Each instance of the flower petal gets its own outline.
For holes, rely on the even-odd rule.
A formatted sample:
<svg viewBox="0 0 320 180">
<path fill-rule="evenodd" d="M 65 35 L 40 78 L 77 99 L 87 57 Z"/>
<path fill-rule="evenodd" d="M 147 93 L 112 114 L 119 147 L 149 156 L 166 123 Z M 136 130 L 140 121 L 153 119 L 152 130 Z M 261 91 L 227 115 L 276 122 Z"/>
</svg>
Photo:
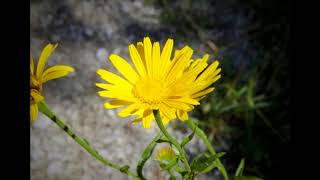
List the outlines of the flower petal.
<svg viewBox="0 0 320 180">
<path fill-rule="evenodd" d="M 106 81 L 115 85 L 118 86 L 125 88 L 132 88 L 132 84 L 131 84 L 127 81 L 115 74 L 110 72 L 103 69 L 98 69 L 97 72 L 98 75 L 100 75 L 100 77 Z"/>
<path fill-rule="evenodd" d="M 111 54 L 109 57 L 110 60 L 115 67 L 130 83 L 135 84 L 140 78 L 138 74 L 136 72 L 131 66 L 128 62 L 121 57 L 115 54 Z"/>
<path fill-rule="evenodd" d="M 176 118 L 175 109 L 172 108 L 167 106 L 168 105 L 162 104 L 159 105 L 159 110 L 166 116 L 171 120 Z"/>
<path fill-rule="evenodd" d="M 182 110 L 178 110 L 177 113 L 178 118 L 182 121 L 184 121 L 188 119 L 188 113 L 187 112 Z"/>
<path fill-rule="evenodd" d="M 54 44 L 48 44 L 42 51 L 39 59 L 37 67 L 36 74 L 37 79 L 40 79 L 45 67 L 45 65 L 48 59 L 53 52 L 56 48 L 58 45 L 59 44 L 52 45 Z"/>
<path fill-rule="evenodd" d="M 164 103 L 168 105 L 169 107 L 182 110 L 188 111 L 192 110 L 190 108 L 186 103 L 174 101 L 166 100 L 168 101 L 164 101 Z"/>
<path fill-rule="evenodd" d="M 146 68 L 144 63 L 140 56 L 138 51 L 134 45 L 132 44 L 130 45 L 129 46 L 129 50 L 130 56 L 134 65 L 136 68 L 136 69 L 140 75 L 142 77 L 146 76 L 147 72 L 146 74 Z"/>
<path fill-rule="evenodd" d="M 145 37 L 143 42 L 144 52 L 146 64 L 148 75 L 152 76 L 152 62 L 153 64 L 152 59 L 152 45 L 151 41 L 149 37 Z"/>
<path fill-rule="evenodd" d="M 196 81 L 199 82 L 205 80 L 210 77 L 210 74 L 214 73 L 214 72 L 218 66 L 219 65 L 219 61 L 216 61 L 214 62 L 206 69 L 204 71 L 197 79 Z"/>
<path fill-rule="evenodd" d="M 70 73 L 75 71 L 74 70 L 72 67 L 63 65 L 57 65 L 49 68 L 43 73 L 42 78 L 42 83 L 44 83 L 50 80 L 59 78 L 65 76 L 66 76 Z"/>
<path fill-rule="evenodd" d="M 158 77 L 159 71 L 161 71 L 160 66 L 159 68 L 160 60 L 160 46 L 159 42 L 154 42 L 153 47 L 152 58 L 153 60 L 152 69 L 154 77 Z"/>
<path fill-rule="evenodd" d="M 38 103 L 44 100 L 44 97 L 39 93 L 41 92 L 36 91 L 38 90 L 32 89 L 31 88 L 30 95 L 33 100 L 33 103 Z"/>
<path fill-rule="evenodd" d="M 144 111 L 144 115 L 142 116 L 144 116 L 142 120 L 142 124 L 144 128 L 150 128 L 151 126 L 152 121 L 154 120 L 154 116 L 152 110 L 149 109 Z"/>
<path fill-rule="evenodd" d="M 196 98 L 203 96 L 213 91 L 215 88 L 209 88 L 207 89 L 192 95 L 191 97 L 195 99 Z"/>
<path fill-rule="evenodd" d="M 190 59 L 193 53 L 193 51 L 190 47 L 186 46 L 181 52 L 179 56 L 170 63 L 170 69 L 167 74 L 166 72 L 166 79 L 168 83 L 169 83 L 176 79 L 177 75 L 182 71 L 184 70 L 185 65 Z"/>
<path fill-rule="evenodd" d="M 133 113 L 135 113 L 138 109 L 142 107 L 141 104 L 135 103 L 133 104 L 132 104 L 128 106 L 118 113 L 119 116 L 122 117 L 127 117 L 131 115 L 133 115 Z"/>
<path fill-rule="evenodd" d="M 34 74 L 34 61 L 30 50 L 30 72 L 33 76 Z"/>
<path fill-rule="evenodd" d="M 170 60 L 173 47 L 173 39 L 168 39 L 165 44 L 161 54 L 159 68 L 160 69 L 162 70 L 165 69 L 166 66 L 170 64 Z"/>
<path fill-rule="evenodd" d="M 30 106 L 30 121 L 33 122 L 38 118 L 38 108 L 37 104 L 33 104 L 31 105 Z"/>
</svg>

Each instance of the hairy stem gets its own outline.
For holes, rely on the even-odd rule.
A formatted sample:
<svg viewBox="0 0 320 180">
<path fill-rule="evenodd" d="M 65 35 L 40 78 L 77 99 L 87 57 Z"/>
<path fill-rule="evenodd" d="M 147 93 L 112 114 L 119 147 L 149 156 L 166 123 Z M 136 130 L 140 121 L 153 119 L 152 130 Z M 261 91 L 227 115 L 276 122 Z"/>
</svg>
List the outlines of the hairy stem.
<svg viewBox="0 0 320 180">
<path fill-rule="evenodd" d="M 182 158 L 183 164 L 184 162 L 185 167 L 190 174 L 191 170 L 191 169 L 188 162 L 187 158 L 185 154 L 185 152 L 183 148 L 181 148 L 180 144 L 175 138 L 170 135 L 164 126 L 160 117 L 160 115 L 159 111 L 154 111 L 155 119 L 158 125 L 158 126 L 166 138 L 176 147 L 180 154 Z"/>
<path fill-rule="evenodd" d="M 105 159 L 92 147 L 89 144 L 86 140 L 78 135 L 71 129 L 58 117 L 52 112 L 44 101 L 43 101 L 37 105 L 39 105 L 39 110 L 48 117 L 56 124 L 62 129 L 75 141 L 82 147 L 93 157 L 105 165 L 117 170 L 121 171 L 123 173 L 133 177 L 137 179 L 140 179 L 136 174 L 131 171 L 130 171 L 128 166 L 122 166 L 112 163 L 109 161 Z"/>
<path fill-rule="evenodd" d="M 216 155 L 216 153 L 209 141 L 207 137 L 203 131 L 189 118 L 187 121 L 187 122 L 191 129 L 195 129 L 196 133 L 204 142 L 212 155 Z M 225 180 L 229 180 L 229 178 L 227 172 L 222 164 L 219 159 L 216 159 L 216 163 L 218 168 L 222 174 Z"/>
</svg>

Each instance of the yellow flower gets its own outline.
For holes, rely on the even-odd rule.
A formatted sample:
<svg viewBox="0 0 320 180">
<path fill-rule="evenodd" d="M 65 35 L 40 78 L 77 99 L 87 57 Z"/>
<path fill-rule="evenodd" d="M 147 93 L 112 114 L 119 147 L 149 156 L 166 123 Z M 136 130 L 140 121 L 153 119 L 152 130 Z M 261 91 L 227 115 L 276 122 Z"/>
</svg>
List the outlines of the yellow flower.
<svg viewBox="0 0 320 180">
<path fill-rule="evenodd" d="M 30 119 L 32 122 L 37 119 L 38 115 L 38 103 L 44 100 L 44 98 L 42 95 L 43 87 L 43 83 L 47 82 L 47 81 L 65 76 L 71 72 L 75 71 L 74 70 L 71 66 L 57 65 L 49 68 L 45 70 L 45 65 L 48 59 L 57 46 L 58 45 L 48 44 L 42 51 L 37 65 L 37 69 L 35 69 L 34 61 L 30 51 Z"/>
<path fill-rule="evenodd" d="M 173 45 L 173 39 L 168 39 L 161 53 L 159 42 L 151 43 L 150 37 L 145 37 L 143 42 L 138 42 L 136 46 L 133 44 L 129 44 L 129 52 L 135 69 L 125 60 L 121 57 L 115 54 L 111 54 L 109 58 L 111 62 L 124 78 L 103 69 L 98 69 L 97 72 L 103 80 L 109 82 L 108 84 L 102 83 L 96 83 L 96 86 L 105 89 L 97 93 L 102 97 L 114 99 L 104 104 L 104 108 L 115 108 L 126 107 L 117 114 L 121 117 L 137 116 L 133 123 L 142 122 L 143 128 L 149 128 L 154 119 L 153 110 L 159 110 L 163 123 L 166 124 L 171 120 L 178 118 L 183 121 L 188 119 L 188 112 L 192 110 L 195 105 L 200 105 L 199 101 L 206 95 L 214 90 L 214 87 L 208 87 L 222 76 L 217 74 L 222 70 L 218 68 L 219 62 L 215 61 L 209 67 L 207 61 L 210 55 L 206 54 L 201 58 L 194 60 L 191 59 L 193 51 L 190 47 L 186 46 L 179 50 L 176 50 L 172 60 L 171 56 Z"/>
<path fill-rule="evenodd" d="M 175 158 L 176 156 L 174 152 L 171 147 L 166 147 L 168 146 L 164 147 L 163 147 L 158 150 L 155 156 L 155 160 L 163 162 L 169 162 Z"/>
</svg>

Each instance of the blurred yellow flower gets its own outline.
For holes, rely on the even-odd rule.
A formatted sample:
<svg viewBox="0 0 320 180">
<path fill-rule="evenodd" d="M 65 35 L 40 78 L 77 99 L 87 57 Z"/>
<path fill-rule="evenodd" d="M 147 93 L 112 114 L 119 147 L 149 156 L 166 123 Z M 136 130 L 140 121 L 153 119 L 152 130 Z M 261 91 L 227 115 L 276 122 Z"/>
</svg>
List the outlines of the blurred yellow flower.
<svg viewBox="0 0 320 180">
<path fill-rule="evenodd" d="M 143 128 L 149 128 L 154 119 L 153 110 L 159 110 L 163 123 L 166 124 L 171 120 L 178 118 L 183 121 L 188 119 L 188 112 L 192 110 L 195 105 L 200 105 L 199 101 L 206 95 L 214 90 L 214 87 L 208 87 L 222 76 L 220 74 L 221 68 L 217 69 L 219 62 L 215 61 L 209 67 L 207 61 L 210 55 L 206 54 L 201 58 L 194 60 L 191 59 L 193 51 L 190 47 L 186 46 L 179 50 L 175 51 L 173 59 L 171 59 L 171 55 L 173 47 L 173 39 L 168 39 L 161 53 L 159 42 L 152 43 L 149 37 L 145 37 L 143 42 L 138 42 L 136 46 L 134 44 L 130 44 L 128 49 L 135 69 L 124 59 L 118 55 L 112 53 L 109 57 L 111 62 L 124 78 L 103 69 L 98 69 L 97 72 L 103 80 L 107 81 L 109 84 L 101 83 L 95 85 L 105 90 L 97 92 L 101 97 L 112 98 L 112 100 L 104 104 L 104 108 L 115 108 L 126 107 L 117 114 L 121 117 L 138 116 L 131 122 L 136 123 L 142 121 Z"/>
<path fill-rule="evenodd" d="M 48 44 L 42 51 L 37 65 L 37 69 L 35 69 L 34 61 L 30 51 L 30 118 L 31 122 L 32 122 L 37 119 L 38 115 L 38 103 L 44 100 L 44 97 L 42 96 L 43 86 L 42 88 L 43 83 L 47 82 L 47 81 L 65 76 L 71 72 L 75 71 L 72 67 L 63 65 L 57 65 L 49 68 L 45 70 L 45 66 L 48 59 L 58 45 Z"/>
<path fill-rule="evenodd" d="M 163 162 L 169 162 L 175 158 L 176 156 L 174 152 L 171 147 L 165 146 L 167 147 L 163 147 L 158 150 L 155 156 L 155 160 Z"/>
</svg>

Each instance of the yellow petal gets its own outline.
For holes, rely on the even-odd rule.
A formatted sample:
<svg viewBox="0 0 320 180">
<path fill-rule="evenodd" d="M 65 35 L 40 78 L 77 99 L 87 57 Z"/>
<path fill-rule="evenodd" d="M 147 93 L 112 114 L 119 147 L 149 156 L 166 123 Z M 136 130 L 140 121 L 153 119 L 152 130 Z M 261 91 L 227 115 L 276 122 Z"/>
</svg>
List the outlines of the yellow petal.
<svg viewBox="0 0 320 180">
<path fill-rule="evenodd" d="M 109 98 L 115 98 L 121 100 L 123 100 L 131 102 L 135 102 L 136 100 L 136 98 L 132 96 L 133 95 L 126 91 L 120 91 L 117 90 L 113 91 L 99 91 L 98 94 L 99 96 Z"/>
<path fill-rule="evenodd" d="M 111 84 L 97 83 L 96 82 L 96 86 L 97 86 L 106 90 L 113 91 L 113 92 L 122 94 L 131 95 L 131 87 L 129 88 L 124 88 L 124 87 Z"/>
<path fill-rule="evenodd" d="M 193 53 L 193 50 L 190 48 L 189 47 L 186 51 L 186 53 L 184 53 L 181 57 L 177 59 L 176 63 L 172 65 L 172 67 L 169 73 L 168 74 L 167 79 L 168 83 L 172 82 L 175 78 L 176 80 L 177 75 L 184 70 L 185 65 L 190 59 Z M 173 61 L 172 63 L 174 63 Z"/>
<path fill-rule="evenodd" d="M 58 45 L 57 44 L 53 45 L 54 44 L 48 44 L 42 51 L 39 59 L 37 67 L 36 74 L 37 79 L 40 79 L 45 67 L 45 65 L 48 59 Z"/>
<path fill-rule="evenodd" d="M 164 113 L 160 111 L 160 116 L 162 121 L 164 125 L 167 125 L 170 121 L 170 119 L 166 116 L 163 114 Z"/>
<path fill-rule="evenodd" d="M 215 71 L 219 64 L 219 63 L 220 62 L 216 61 L 212 63 L 202 74 L 198 77 L 196 81 L 201 82 L 199 81 L 207 80 L 205 79 L 209 78 L 210 74 L 211 74 Z"/>
<path fill-rule="evenodd" d="M 37 104 L 32 104 L 34 105 L 30 105 L 30 121 L 33 122 L 38 118 L 38 108 Z"/>
<path fill-rule="evenodd" d="M 176 118 L 175 111 L 175 109 L 171 108 L 164 104 L 160 104 L 159 106 L 159 110 L 166 116 L 171 120 Z"/>
<path fill-rule="evenodd" d="M 148 75 L 152 76 L 152 45 L 151 41 L 149 37 L 145 37 L 143 42 L 144 52 L 146 64 Z"/>
<path fill-rule="evenodd" d="M 196 93 L 205 89 L 211 85 L 215 82 L 220 79 L 221 75 L 221 74 L 219 75 L 214 77 L 214 78 L 207 80 L 203 82 L 197 83 L 194 84 L 194 88 L 192 89 L 190 93 L 192 94 Z"/>
<path fill-rule="evenodd" d="M 138 51 L 134 45 L 132 44 L 130 45 L 129 46 L 129 50 L 130 56 L 134 65 L 135 66 L 137 71 L 140 75 L 142 77 L 146 76 L 146 69 L 145 65 L 140 56 Z"/>
<path fill-rule="evenodd" d="M 127 117 L 131 115 L 133 115 L 134 111 L 135 113 L 140 107 L 141 109 L 141 104 L 134 103 L 136 104 L 132 104 L 128 106 L 119 112 L 118 115 L 121 117 Z"/>
<path fill-rule="evenodd" d="M 142 118 L 138 118 L 131 121 L 132 124 L 136 124 L 142 121 Z"/>
<path fill-rule="evenodd" d="M 34 72 L 34 61 L 30 50 L 30 72 L 33 76 Z"/>
<path fill-rule="evenodd" d="M 44 97 L 39 93 L 41 92 L 36 91 L 38 90 L 32 89 L 31 88 L 30 95 L 32 98 L 34 103 L 38 103 L 44 100 Z"/>
<path fill-rule="evenodd" d="M 127 81 L 115 74 L 110 72 L 103 69 L 98 69 L 97 72 L 98 76 L 99 74 L 101 78 L 108 82 L 121 87 L 126 88 L 132 88 L 132 84 L 131 84 Z"/>
<path fill-rule="evenodd" d="M 169 99 L 172 101 L 181 102 L 193 105 L 197 105 L 201 104 L 197 101 L 191 98 L 187 97 L 183 97 L 181 98 L 175 98 Z"/>
<path fill-rule="evenodd" d="M 165 69 L 166 66 L 170 64 L 170 60 L 173 46 L 173 39 L 168 39 L 165 44 L 161 54 L 160 61 L 159 69 Z"/>
<path fill-rule="evenodd" d="M 180 102 L 167 100 L 168 101 L 165 101 L 163 102 L 172 108 L 183 110 L 188 111 L 190 111 L 190 109 L 188 105 L 184 103 Z"/>
<path fill-rule="evenodd" d="M 98 88 L 99 87 L 106 90 L 110 90 L 111 88 L 109 87 L 113 87 L 115 86 L 111 84 L 101 83 L 97 83 L 95 84 Z"/>
<path fill-rule="evenodd" d="M 146 70 L 147 73 L 147 71 L 146 67 L 147 69 L 146 63 L 144 51 L 143 43 L 142 42 L 138 42 L 137 45 L 137 50 L 140 56 L 144 66 Z"/>
<path fill-rule="evenodd" d="M 219 68 L 215 70 L 214 73 L 211 74 L 212 78 L 213 77 L 217 75 L 221 72 L 221 68 Z"/>
<path fill-rule="evenodd" d="M 35 78 L 35 76 L 31 75 L 30 77 L 30 81 L 31 85 L 30 83 L 31 88 L 39 88 L 40 84 Z"/>
<path fill-rule="evenodd" d="M 159 71 L 161 71 L 160 66 L 159 68 L 160 60 L 160 46 L 159 42 L 155 42 L 153 46 L 153 50 L 152 54 L 153 62 L 152 66 L 153 72 L 154 77 L 158 77 Z"/>
<path fill-rule="evenodd" d="M 184 121 L 188 119 L 188 113 L 186 111 L 178 110 L 177 112 L 178 118 L 182 121 Z"/>
<path fill-rule="evenodd" d="M 57 65 L 49 68 L 43 73 L 42 78 L 42 83 L 44 83 L 50 80 L 59 78 L 65 76 L 74 71 L 74 69 L 72 67 L 63 65 Z"/>
<path fill-rule="evenodd" d="M 126 105 L 130 104 L 131 102 L 126 101 L 122 100 L 111 100 L 113 101 L 106 102 L 104 105 L 104 106 L 106 109 L 119 108 Z"/>
<path fill-rule="evenodd" d="M 144 115 L 142 116 L 144 116 L 142 120 L 142 124 L 144 128 L 150 128 L 151 126 L 152 121 L 154 120 L 154 116 L 152 110 L 149 109 L 144 111 Z"/>
<path fill-rule="evenodd" d="M 191 97 L 195 99 L 196 98 L 203 96 L 213 91 L 215 88 L 209 88 L 207 89 L 192 95 Z"/>
<path fill-rule="evenodd" d="M 111 54 L 109 57 L 110 60 L 115 67 L 130 83 L 135 84 L 140 78 L 138 74 L 136 72 L 131 66 L 128 62 L 119 56 L 115 54 Z"/>
</svg>

